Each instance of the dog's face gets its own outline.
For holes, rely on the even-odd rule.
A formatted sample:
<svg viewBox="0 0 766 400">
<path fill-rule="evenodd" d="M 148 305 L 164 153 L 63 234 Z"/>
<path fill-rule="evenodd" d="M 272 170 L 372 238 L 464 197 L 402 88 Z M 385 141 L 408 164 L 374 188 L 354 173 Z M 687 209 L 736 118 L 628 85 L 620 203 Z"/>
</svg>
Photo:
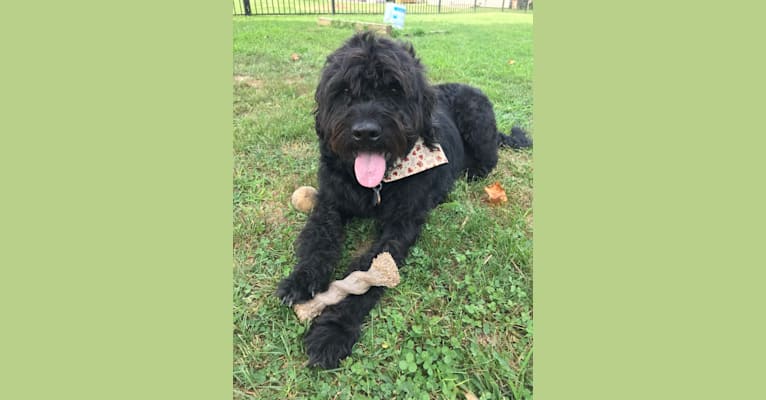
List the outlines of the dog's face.
<svg viewBox="0 0 766 400">
<path fill-rule="evenodd" d="M 429 144 L 433 141 L 431 119 L 435 98 L 434 90 L 427 83 L 422 66 L 416 57 L 412 47 L 368 33 L 356 34 L 328 58 L 316 92 L 316 130 L 319 137 L 336 156 L 346 162 L 353 162 L 358 182 L 364 186 L 373 187 L 380 183 L 387 165 L 398 158 L 403 156 L 420 136 Z"/>
</svg>

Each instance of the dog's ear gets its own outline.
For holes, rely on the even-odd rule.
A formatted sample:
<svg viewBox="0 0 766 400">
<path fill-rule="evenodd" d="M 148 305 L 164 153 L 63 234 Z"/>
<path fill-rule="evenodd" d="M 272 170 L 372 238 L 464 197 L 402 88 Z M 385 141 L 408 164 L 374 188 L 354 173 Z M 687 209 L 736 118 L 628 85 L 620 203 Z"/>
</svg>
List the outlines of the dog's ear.
<svg viewBox="0 0 766 400">
<path fill-rule="evenodd" d="M 436 101 L 436 94 L 434 89 L 426 83 L 424 83 L 424 87 L 420 89 L 419 108 L 419 125 L 418 130 L 420 135 L 423 139 L 425 146 L 432 147 L 436 142 L 432 121 L 432 115 Z"/>
<path fill-rule="evenodd" d="M 436 92 L 427 80 L 425 73 L 425 69 L 418 59 L 414 48 L 412 44 L 408 42 L 401 42 L 400 40 L 399 45 L 411 56 L 414 67 L 410 72 L 415 72 L 417 77 L 414 81 L 413 93 L 418 93 L 415 114 L 416 130 L 427 146 L 431 147 L 437 142 L 433 131 L 432 116 L 436 102 Z"/>
<path fill-rule="evenodd" d="M 314 115 L 315 122 L 315 126 L 316 134 L 321 141 L 325 136 L 320 127 L 320 104 L 319 100 L 321 96 L 322 87 L 321 80 L 323 78 L 320 78 L 320 81 L 315 91 L 315 104 L 312 111 Z"/>
<path fill-rule="evenodd" d="M 334 71 L 335 61 L 334 54 L 329 56 L 325 65 L 321 73 L 319 81 L 316 88 L 314 97 L 315 101 L 313 112 L 315 119 L 315 128 L 318 139 L 323 140 L 329 138 L 328 125 L 331 117 L 330 112 L 331 106 L 330 102 L 333 97 L 331 90 L 333 76 L 337 74 Z"/>
<path fill-rule="evenodd" d="M 322 130 L 320 126 L 319 116 L 317 107 L 314 111 L 315 119 L 315 130 L 317 135 L 320 140 L 325 140 L 323 139 L 327 136 L 326 135 Z"/>
<path fill-rule="evenodd" d="M 400 41 L 400 46 L 410 54 L 413 58 L 413 59 L 417 59 L 416 53 L 413 46 L 410 42 L 406 42 Z"/>
<path fill-rule="evenodd" d="M 318 85 L 315 92 L 315 105 L 313 109 L 313 113 L 315 118 L 315 128 L 317 136 L 320 141 L 324 141 L 327 137 L 327 132 L 325 132 L 325 127 L 323 123 L 322 124 L 323 119 L 328 118 L 327 113 L 328 112 L 326 103 L 325 105 L 320 99 L 327 95 L 323 92 L 327 89 L 322 83 L 324 76 Z"/>
</svg>

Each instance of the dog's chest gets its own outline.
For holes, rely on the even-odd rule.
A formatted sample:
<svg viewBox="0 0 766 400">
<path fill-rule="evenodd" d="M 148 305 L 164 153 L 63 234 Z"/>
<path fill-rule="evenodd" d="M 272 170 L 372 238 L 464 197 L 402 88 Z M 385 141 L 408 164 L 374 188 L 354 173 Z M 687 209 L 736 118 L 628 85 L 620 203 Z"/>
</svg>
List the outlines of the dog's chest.
<svg viewBox="0 0 766 400">
<path fill-rule="evenodd" d="M 413 209 L 420 209 L 429 207 L 428 194 L 430 187 L 417 188 L 415 177 L 383 184 L 379 189 L 370 189 L 357 186 L 354 191 L 355 195 L 353 201 L 349 202 L 347 212 L 356 217 L 374 218 L 378 219 L 391 220 L 398 216 L 410 215 Z"/>
</svg>

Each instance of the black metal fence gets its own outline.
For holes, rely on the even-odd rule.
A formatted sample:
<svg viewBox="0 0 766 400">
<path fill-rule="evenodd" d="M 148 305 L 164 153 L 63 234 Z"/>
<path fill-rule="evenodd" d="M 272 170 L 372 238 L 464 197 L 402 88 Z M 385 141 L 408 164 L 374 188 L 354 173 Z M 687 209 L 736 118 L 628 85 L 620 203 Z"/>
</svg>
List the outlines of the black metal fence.
<svg viewBox="0 0 766 400">
<path fill-rule="evenodd" d="M 386 0 L 233 0 L 233 15 L 289 15 L 316 14 L 384 14 Z M 474 12 L 484 9 L 505 10 L 513 9 L 532 10 L 532 0 L 400 0 L 396 2 L 405 5 L 407 14 L 424 14 Z"/>
</svg>

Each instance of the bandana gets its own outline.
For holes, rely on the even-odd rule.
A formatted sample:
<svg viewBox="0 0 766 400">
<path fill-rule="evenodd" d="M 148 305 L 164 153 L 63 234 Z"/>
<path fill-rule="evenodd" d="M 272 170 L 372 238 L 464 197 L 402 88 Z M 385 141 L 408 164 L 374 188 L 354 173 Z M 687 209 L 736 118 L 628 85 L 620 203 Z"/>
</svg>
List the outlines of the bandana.
<svg viewBox="0 0 766 400">
<path fill-rule="evenodd" d="M 422 138 L 419 138 L 410 152 L 405 156 L 396 160 L 391 170 L 388 171 L 384 177 L 383 182 L 391 182 L 414 175 L 434 167 L 448 163 L 448 160 L 439 144 L 435 144 L 435 150 L 432 150 L 424 144 Z"/>
</svg>

